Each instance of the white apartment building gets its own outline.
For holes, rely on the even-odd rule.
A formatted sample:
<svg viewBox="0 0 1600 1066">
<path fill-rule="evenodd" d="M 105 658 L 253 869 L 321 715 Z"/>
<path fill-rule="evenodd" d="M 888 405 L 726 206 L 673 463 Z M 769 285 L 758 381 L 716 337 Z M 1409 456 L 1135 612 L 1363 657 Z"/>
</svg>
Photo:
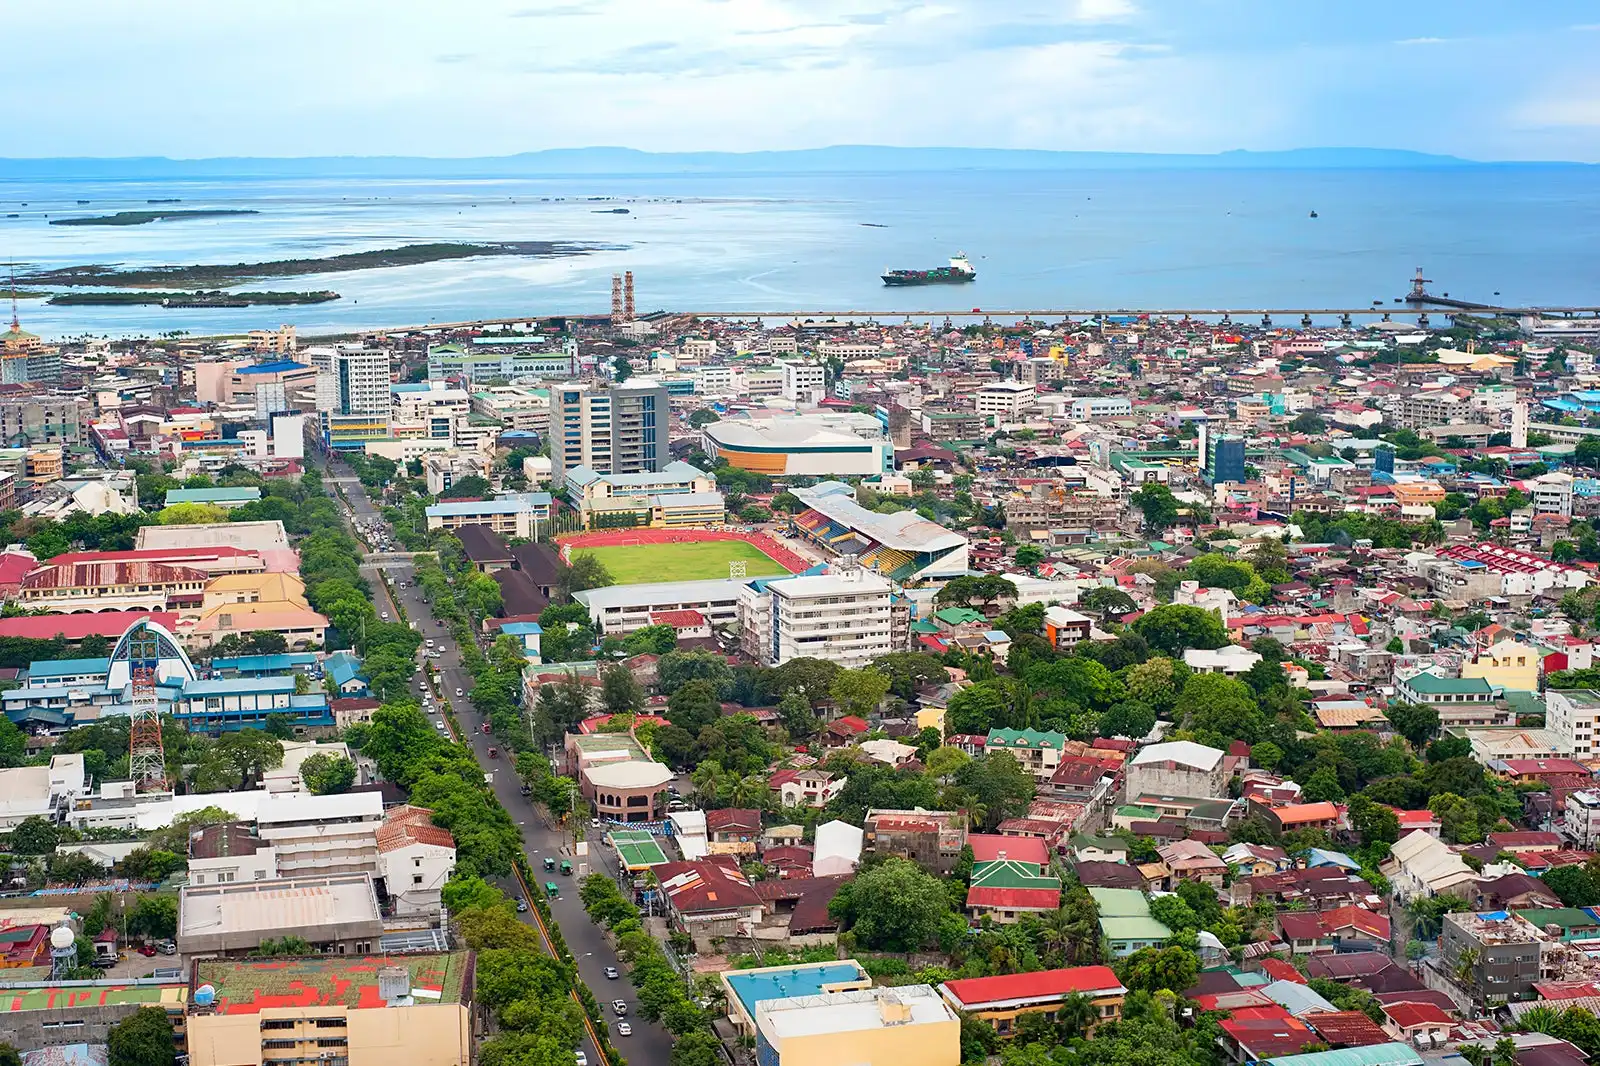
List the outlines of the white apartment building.
<svg viewBox="0 0 1600 1066">
<path fill-rule="evenodd" d="M 754 399 L 768 399 L 782 396 L 784 384 L 784 373 L 776 367 L 748 370 L 743 375 L 743 393 Z"/>
<path fill-rule="evenodd" d="M 1600 722 L 1600 692 L 1585 689 L 1563 690 L 1552 689 L 1546 692 L 1547 730 L 1555 734 L 1558 740 L 1575 759 L 1582 760 L 1595 758 L 1597 726 Z"/>
<path fill-rule="evenodd" d="M 1600 790 L 1577 790 L 1568 794 L 1564 811 L 1562 829 L 1565 835 L 1583 850 L 1592 850 L 1600 846 Z"/>
<path fill-rule="evenodd" d="M 387 438 L 391 409 L 391 366 L 389 350 L 354 346 L 342 346 L 335 348 L 313 348 L 307 352 L 317 370 L 316 395 L 324 447 L 341 450 L 361 449 L 367 441 Z"/>
<path fill-rule="evenodd" d="M 471 399 L 471 410 L 483 417 L 499 420 L 505 430 L 531 431 L 542 434 L 548 434 L 551 406 L 548 391 L 522 386 L 508 385 L 487 387 L 473 392 Z"/>
<path fill-rule="evenodd" d="M 773 354 L 796 354 L 798 350 L 797 337 L 792 333 L 779 332 L 768 335 L 767 342 L 768 351 Z"/>
<path fill-rule="evenodd" d="M 469 477 L 489 478 L 492 465 L 492 455 L 479 451 L 447 451 L 427 454 L 423 459 L 423 470 L 429 494 L 437 497 L 447 491 L 457 482 Z"/>
<path fill-rule="evenodd" d="M 686 359 L 703 361 L 715 357 L 717 346 L 714 340 L 706 338 L 687 338 L 682 342 L 681 353 Z"/>
<path fill-rule="evenodd" d="M 1081 397 L 1073 399 L 1071 406 L 1071 417 L 1078 420 L 1131 417 L 1133 411 L 1131 401 L 1128 397 Z"/>
<path fill-rule="evenodd" d="M 975 399 L 977 414 L 984 416 L 993 416 L 996 424 L 1019 421 L 1024 411 L 1033 406 L 1036 396 L 1035 385 L 1015 380 L 1004 380 L 985 384 L 979 388 Z"/>
<path fill-rule="evenodd" d="M 397 385 L 392 387 L 393 406 L 391 428 L 395 435 L 420 436 L 430 439 L 453 439 L 456 423 L 467 418 L 470 412 L 470 396 L 464 389 L 446 387 L 443 382 L 430 381 L 422 384 Z"/>
<path fill-rule="evenodd" d="M 860 569 L 840 573 L 786 578 L 746 587 L 740 599 L 741 636 L 747 652 L 773 667 L 802 656 L 832 660 L 847 668 L 860 668 L 895 649 L 891 608 L 892 588 L 888 580 Z"/>
<path fill-rule="evenodd" d="M 787 362 L 782 365 L 784 399 L 797 404 L 814 405 L 826 396 L 826 370 L 819 364 L 800 362 Z"/>
<path fill-rule="evenodd" d="M 695 372 L 695 386 L 697 394 L 708 395 L 735 395 L 739 392 L 740 378 L 737 368 L 725 365 L 699 367 Z"/>
<path fill-rule="evenodd" d="M 882 346 L 874 343 L 824 341 L 818 345 L 816 350 L 819 358 L 826 361 L 836 358 L 847 362 L 852 360 L 881 358 L 883 351 Z"/>
<path fill-rule="evenodd" d="M 667 461 L 670 425 L 670 404 L 666 389 L 652 379 L 644 378 L 604 387 L 573 381 L 556 386 L 551 392 L 550 451 L 554 481 L 564 483 L 566 471 L 583 465 L 600 474 L 622 474 L 660 471 Z"/>
<path fill-rule="evenodd" d="M 1561 472 L 1550 472 L 1533 479 L 1529 484 L 1534 515 L 1549 514 L 1571 517 L 1573 512 L 1574 482 L 1572 475 Z"/>
</svg>

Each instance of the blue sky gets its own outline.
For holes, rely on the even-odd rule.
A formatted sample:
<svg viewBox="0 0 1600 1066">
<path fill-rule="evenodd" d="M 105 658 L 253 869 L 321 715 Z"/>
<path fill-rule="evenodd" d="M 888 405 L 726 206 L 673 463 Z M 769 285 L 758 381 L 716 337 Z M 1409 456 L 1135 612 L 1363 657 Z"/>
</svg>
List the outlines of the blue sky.
<svg viewBox="0 0 1600 1066">
<path fill-rule="evenodd" d="M 0 0 L 14 53 L 0 78 L 9 106 L 4 156 L 495 155 L 557 147 L 620 145 L 652 150 L 761 150 L 853 143 L 1187 152 L 1329 146 L 1406 148 L 1486 159 L 1600 160 L 1600 4 L 1570 0 L 624 0 L 289 0 L 231 5 L 210 0 Z"/>
</svg>

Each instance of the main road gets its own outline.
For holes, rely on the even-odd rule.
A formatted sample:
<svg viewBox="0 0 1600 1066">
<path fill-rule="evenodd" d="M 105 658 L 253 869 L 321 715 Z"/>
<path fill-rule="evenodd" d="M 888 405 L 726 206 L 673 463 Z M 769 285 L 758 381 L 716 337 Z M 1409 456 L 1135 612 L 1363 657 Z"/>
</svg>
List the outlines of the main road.
<svg viewBox="0 0 1600 1066">
<path fill-rule="evenodd" d="M 561 892 L 549 905 L 584 982 L 604 1007 L 613 1042 L 630 1063 L 667 1066 L 673 1039 L 666 1029 L 637 1015 L 632 985 L 624 979 L 607 979 L 606 968 L 622 971 L 621 963 L 600 929 L 589 920 L 578 897 L 578 875 L 544 874 L 543 858 L 571 858 L 576 872 L 580 863 L 571 854 L 571 834 L 563 829 L 549 827 L 529 799 L 520 794 L 521 785 L 508 758 L 490 759 L 489 750 L 500 745 L 495 737 L 482 733 L 482 717 L 459 692 L 469 693 L 475 681 L 462 666 L 452 632 L 442 628 L 416 586 L 409 563 L 395 561 L 391 552 L 380 565 L 389 582 L 380 581 L 375 567 L 367 570 L 378 609 L 400 619 L 393 596 L 397 595 L 405 617 L 417 623 L 425 637 L 442 645 L 442 657 L 432 660 L 438 668 L 440 694 L 452 703 L 467 736 L 461 737 L 486 773 L 492 774 L 492 790 L 519 827 L 530 867 L 540 876 L 559 883 Z M 385 522 L 364 489 L 344 464 L 335 460 L 329 474 L 343 494 L 357 523 Z M 614 858 L 591 828 L 588 832 L 589 870 L 615 875 Z M 631 1036 L 619 1037 L 609 1003 L 619 998 L 628 1001 Z M 597 1047 L 586 1037 L 585 1046 L 590 1066 L 605 1066 Z M 451 728 L 436 711 L 430 717 L 443 731 Z M 526 923 L 537 924 L 532 907 L 520 916 Z M 509 885 L 513 895 L 521 895 L 514 882 Z"/>
</svg>

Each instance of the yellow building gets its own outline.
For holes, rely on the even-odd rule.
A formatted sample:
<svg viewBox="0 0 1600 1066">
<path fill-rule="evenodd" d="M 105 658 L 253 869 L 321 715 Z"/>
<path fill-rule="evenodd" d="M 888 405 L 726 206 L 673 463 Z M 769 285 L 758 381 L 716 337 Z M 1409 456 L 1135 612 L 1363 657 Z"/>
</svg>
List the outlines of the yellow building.
<svg viewBox="0 0 1600 1066">
<path fill-rule="evenodd" d="M 1542 658 L 1542 654 L 1537 648 L 1514 639 L 1505 639 L 1484 650 L 1474 661 L 1462 663 L 1461 674 L 1462 678 L 1482 678 L 1496 688 L 1534 692 L 1538 690 Z"/>
<path fill-rule="evenodd" d="M 468 951 L 449 954 L 378 957 L 326 957 L 261 960 L 203 960 L 197 964 L 188 1010 L 188 1047 L 190 1066 L 260 1066 L 317 1061 L 338 1061 L 350 1066 L 465 1066 L 471 1061 L 474 1038 L 472 1015 L 464 999 L 472 957 Z M 297 1005 L 278 1006 L 291 998 Z"/>
<path fill-rule="evenodd" d="M 202 610 L 209 611 L 223 605 L 259 604 L 264 605 L 281 604 L 283 609 L 307 610 L 310 606 L 305 596 L 305 583 L 296 575 L 285 573 L 241 573 L 218 576 L 205 586 Z"/>
<path fill-rule="evenodd" d="M 933 728 L 937 729 L 942 737 L 946 735 L 946 708 L 939 706 L 935 707 L 919 707 L 916 712 L 916 721 L 918 729 Z"/>
<path fill-rule="evenodd" d="M 956 1066 L 960 1061 L 960 1019 L 929 985 L 908 985 L 766 1001 L 757 1005 L 757 1062 L 774 1066 Z"/>
</svg>

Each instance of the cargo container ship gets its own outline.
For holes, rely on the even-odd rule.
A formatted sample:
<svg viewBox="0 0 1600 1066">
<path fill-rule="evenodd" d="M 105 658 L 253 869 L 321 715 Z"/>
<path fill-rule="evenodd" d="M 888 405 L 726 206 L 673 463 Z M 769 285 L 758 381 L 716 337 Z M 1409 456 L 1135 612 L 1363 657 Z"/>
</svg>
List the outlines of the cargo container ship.
<svg viewBox="0 0 1600 1066">
<path fill-rule="evenodd" d="M 882 275 L 882 281 L 888 286 L 913 286 L 935 284 L 956 284 L 970 282 L 976 279 L 976 272 L 964 253 L 959 253 L 950 260 L 949 266 L 925 270 L 889 270 Z"/>
</svg>

